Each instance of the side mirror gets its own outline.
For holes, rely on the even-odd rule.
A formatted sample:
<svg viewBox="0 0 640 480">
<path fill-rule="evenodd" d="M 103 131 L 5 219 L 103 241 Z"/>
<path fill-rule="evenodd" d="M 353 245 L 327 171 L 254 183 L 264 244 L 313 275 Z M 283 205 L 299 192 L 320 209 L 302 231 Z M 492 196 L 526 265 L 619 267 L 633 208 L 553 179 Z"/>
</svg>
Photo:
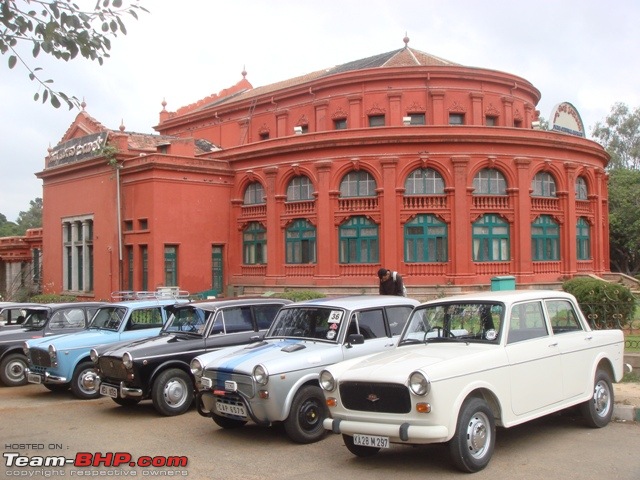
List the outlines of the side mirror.
<svg viewBox="0 0 640 480">
<path fill-rule="evenodd" d="M 364 336 L 361 334 L 349 334 L 347 338 L 347 344 L 350 345 L 354 345 L 363 344 L 364 342 Z"/>
</svg>

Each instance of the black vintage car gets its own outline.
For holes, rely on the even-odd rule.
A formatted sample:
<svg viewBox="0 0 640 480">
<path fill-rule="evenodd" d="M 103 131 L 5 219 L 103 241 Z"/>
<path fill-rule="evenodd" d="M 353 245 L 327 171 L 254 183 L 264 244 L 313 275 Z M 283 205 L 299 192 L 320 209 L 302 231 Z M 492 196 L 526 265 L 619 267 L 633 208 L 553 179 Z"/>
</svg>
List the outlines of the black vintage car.
<svg viewBox="0 0 640 480">
<path fill-rule="evenodd" d="M 24 304 L 20 310 L 24 319 L 17 320 L 19 324 L 0 330 L 0 382 L 7 386 L 14 386 L 25 385 L 27 381 L 25 370 L 27 366 L 27 359 L 22 347 L 26 340 L 47 336 L 77 332 L 86 329 L 89 322 L 99 307 L 106 304 L 102 302 L 75 302 L 73 303 L 45 304 L 41 305 L 35 304 Z"/>
<path fill-rule="evenodd" d="M 119 344 L 96 348 L 91 351 L 91 357 L 97 368 L 100 394 L 111 397 L 117 404 L 124 406 L 134 405 L 142 400 L 151 398 L 154 406 L 159 413 L 169 416 L 182 414 L 190 408 L 194 398 L 195 387 L 189 364 L 195 356 L 224 347 L 245 344 L 261 339 L 282 306 L 292 302 L 283 299 L 257 298 L 246 298 L 197 302 L 171 307 L 172 314 L 159 336 L 124 344 Z"/>
</svg>

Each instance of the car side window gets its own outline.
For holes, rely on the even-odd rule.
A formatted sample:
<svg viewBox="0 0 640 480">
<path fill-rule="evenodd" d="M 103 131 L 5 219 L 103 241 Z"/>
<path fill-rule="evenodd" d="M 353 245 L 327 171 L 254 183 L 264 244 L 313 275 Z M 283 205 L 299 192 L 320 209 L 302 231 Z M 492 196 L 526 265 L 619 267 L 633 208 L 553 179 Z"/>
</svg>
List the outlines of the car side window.
<svg viewBox="0 0 640 480">
<path fill-rule="evenodd" d="M 251 315 L 250 307 L 246 306 L 244 307 L 237 307 L 226 309 L 222 312 L 225 330 L 226 333 L 233 333 L 250 331 L 254 331 Z"/>
<path fill-rule="evenodd" d="M 253 309 L 255 319 L 259 330 L 265 330 L 269 328 L 281 306 L 282 305 L 276 304 L 271 305 L 256 305 L 252 307 Z"/>
<path fill-rule="evenodd" d="M 509 344 L 531 339 L 543 337 L 548 335 L 548 331 L 545 320 L 541 302 L 537 301 L 518 304 L 513 306 L 511 312 L 507 343 Z"/>
<path fill-rule="evenodd" d="M 395 306 L 393 307 L 387 307 L 386 310 L 388 320 L 391 333 L 392 336 L 399 335 L 403 329 L 405 325 L 412 310 L 412 306 Z"/>
<path fill-rule="evenodd" d="M 365 341 L 375 338 L 387 337 L 386 328 L 385 328 L 383 312 L 379 309 L 369 310 L 360 312 L 357 316 L 357 318 L 359 333 L 363 335 Z"/>
<path fill-rule="evenodd" d="M 155 308 L 138 309 L 131 312 L 131 316 L 126 330 L 135 330 L 153 328 L 162 327 L 163 321 L 162 313 L 159 307 L 153 307 Z"/>
<path fill-rule="evenodd" d="M 564 333 L 583 330 L 577 313 L 571 303 L 565 300 L 549 300 L 545 302 L 549 316 L 552 329 L 554 334 Z"/>
</svg>

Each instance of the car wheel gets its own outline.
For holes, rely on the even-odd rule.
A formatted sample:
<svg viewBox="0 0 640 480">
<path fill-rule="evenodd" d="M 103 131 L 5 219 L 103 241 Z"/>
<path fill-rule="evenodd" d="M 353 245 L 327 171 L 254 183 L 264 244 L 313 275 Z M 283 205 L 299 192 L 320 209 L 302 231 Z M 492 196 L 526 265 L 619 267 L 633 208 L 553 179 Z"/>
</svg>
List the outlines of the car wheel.
<svg viewBox="0 0 640 480">
<path fill-rule="evenodd" d="M 614 391 L 609 373 L 604 370 L 598 370 L 595 375 L 593 393 L 591 397 L 588 401 L 581 404 L 581 408 L 582 414 L 585 418 L 587 425 L 594 428 L 601 428 L 607 425 L 611 420 L 613 414 L 614 398 Z"/>
<path fill-rule="evenodd" d="M 363 446 L 354 444 L 353 437 L 345 434 L 343 434 L 342 436 L 346 447 L 353 454 L 359 457 L 370 457 L 376 455 L 381 448 Z"/>
<path fill-rule="evenodd" d="M 23 355 L 18 353 L 14 353 L 6 356 L 0 363 L 0 380 L 4 385 L 9 387 L 25 385 L 28 383 L 26 374 L 27 362 L 26 357 Z"/>
<path fill-rule="evenodd" d="M 323 426 L 323 421 L 328 415 L 328 410 L 326 406 L 324 396 L 320 387 L 312 385 L 308 385 L 301 388 L 294 397 L 289 415 L 284 422 L 285 431 L 290 438 L 297 443 L 306 444 L 318 441 L 324 437 L 326 432 Z"/>
<path fill-rule="evenodd" d="M 52 392 L 61 392 L 66 391 L 70 388 L 70 384 L 66 383 L 67 384 L 43 384 L 43 386 L 47 389 Z"/>
<path fill-rule="evenodd" d="M 460 411 L 454 436 L 449 443 L 451 457 L 454 464 L 460 471 L 471 473 L 479 471 L 486 467 L 492 456 L 495 444 L 495 422 L 493 413 L 485 401 L 479 398 L 468 398 L 463 404 Z"/>
<path fill-rule="evenodd" d="M 243 420 L 238 420 L 226 417 L 213 413 L 211 413 L 211 417 L 216 424 L 222 428 L 227 429 L 234 429 L 239 428 L 244 426 L 247 422 Z"/>
<path fill-rule="evenodd" d="M 117 404 L 124 407 L 131 407 L 136 405 L 141 401 L 139 400 L 140 399 L 127 397 L 128 398 L 113 398 L 112 396 L 112 400 Z"/>
<path fill-rule="evenodd" d="M 163 372 L 155 379 L 152 389 L 152 399 L 155 409 L 160 413 L 167 416 L 173 416 L 185 413 L 190 407 L 193 402 L 194 396 L 194 386 L 190 376 L 182 370 L 173 368 Z"/>
<path fill-rule="evenodd" d="M 71 390 L 75 396 L 81 399 L 94 399 L 100 397 L 100 395 L 96 378 L 97 377 L 93 363 L 84 361 L 80 363 L 76 368 L 73 375 L 71 383 Z"/>
</svg>

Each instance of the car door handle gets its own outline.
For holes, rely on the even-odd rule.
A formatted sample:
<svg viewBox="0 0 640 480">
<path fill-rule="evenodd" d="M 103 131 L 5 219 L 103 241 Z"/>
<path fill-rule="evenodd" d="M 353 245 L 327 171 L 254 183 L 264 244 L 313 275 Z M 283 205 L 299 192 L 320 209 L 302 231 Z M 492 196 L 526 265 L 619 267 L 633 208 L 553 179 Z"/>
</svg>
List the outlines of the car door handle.
<svg viewBox="0 0 640 480">
<path fill-rule="evenodd" d="M 549 347 L 556 347 L 558 346 L 558 342 L 554 342 L 556 343 L 549 344 Z"/>
<path fill-rule="evenodd" d="M 586 339 L 584 340 L 589 341 L 593 339 L 593 337 L 591 335 L 584 338 Z"/>
</svg>

